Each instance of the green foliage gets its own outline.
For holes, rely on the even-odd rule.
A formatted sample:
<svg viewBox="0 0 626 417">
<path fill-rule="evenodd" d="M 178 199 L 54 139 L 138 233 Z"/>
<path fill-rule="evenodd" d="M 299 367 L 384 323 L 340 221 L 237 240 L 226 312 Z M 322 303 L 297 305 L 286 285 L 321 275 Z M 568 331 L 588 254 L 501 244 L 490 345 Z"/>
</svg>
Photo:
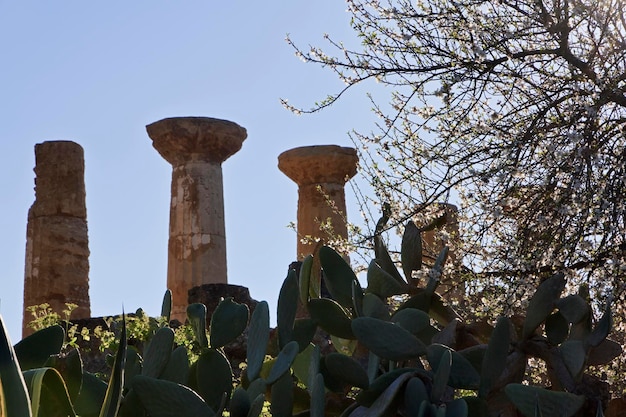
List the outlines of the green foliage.
<svg viewBox="0 0 626 417">
<path fill-rule="evenodd" d="M 61 323 L 62 319 L 60 313 L 54 312 L 48 303 L 43 303 L 38 305 L 26 307 L 26 311 L 30 313 L 34 318 L 29 322 L 28 327 L 29 327 L 36 331 Z M 67 309 L 63 312 L 66 319 L 69 319 L 69 316 L 76 305 L 72 304 L 67 304 Z"/>
<path fill-rule="evenodd" d="M 14 347 L 10 343 L 4 324 L 0 315 L 0 406 L 0 414 L 7 417 L 57 416 L 62 417 L 78 415 L 92 417 L 116 417 L 122 397 L 124 366 L 126 351 L 126 331 L 123 323 L 119 346 L 108 385 L 101 382 L 91 374 L 83 370 L 80 354 L 75 349 L 63 355 L 63 342 L 65 335 L 63 328 L 55 324 L 51 327 L 44 328 L 25 338 Z M 20 363 L 25 365 L 23 370 Z"/>
<path fill-rule="evenodd" d="M 76 416 L 75 411 L 72 405 L 67 388 L 63 379 L 59 372 L 56 369 L 47 367 L 28 370 L 23 373 L 32 401 L 32 414 L 35 416 Z"/>
<path fill-rule="evenodd" d="M 394 323 L 370 317 L 360 317 L 352 320 L 352 329 L 357 339 L 367 347 L 371 351 L 382 358 L 394 361 L 402 361 L 416 358 L 426 353 L 426 349 L 422 342 L 410 333 Z"/>
<path fill-rule="evenodd" d="M 413 271 L 418 271 L 421 269 L 422 259 L 422 242 L 420 230 L 416 226 L 413 221 L 408 221 L 405 228 L 405 232 L 403 235 L 401 246 L 401 258 L 402 266 L 405 276 L 408 281 L 411 281 Z"/>
<path fill-rule="evenodd" d="M 232 371 L 230 364 L 222 352 L 215 349 L 205 349 L 200 356 L 191 375 L 191 385 L 195 387 L 198 393 L 213 410 L 219 409 L 222 401 L 230 397 L 233 382 Z"/>
<path fill-rule="evenodd" d="M 26 370 L 43 367 L 46 362 L 51 355 L 58 354 L 62 349 L 65 336 L 65 331 L 61 326 L 56 324 L 48 328 L 44 328 L 19 342 L 15 346 L 15 353 L 20 364 L 21 370 Z"/>
<path fill-rule="evenodd" d="M 319 249 L 320 262 L 325 275 L 325 283 L 332 297 L 342 306 L 350 309 L 353 305 L 352 291 L 353 293 L 353 283 L 358 282 L 355 274 L 352 269 L 343 257 L 329 247 L 324 246 Z"/>
<path fill-rule="evenodd" d="M 248 307 L 228 298 L 221 301 L 213 313 L 207 330 L 205 305 L 193 304 L 187 308 L 189 324 L 172 330 L 167 319 L 172 301 L 166 292 L 161 319 L 150 319 L 140 310 L 129 319 L 109 320 L 110 329 L 93 333 L 116 352 L 108 385 L 82 369 L 81 353 L 66 343 L 65 328 L 56 324 L 38 331 L 12 348 L 5 333 L 0 360 L 0 406 L 5 417 L 37 415 L 36 410 L 62 410 L 62 415 L 95 417 L 158 416 L 217 416 L 227 412 L 234 417 L 255 417 L 268 412 L 264 405 L 269 399 L 271 415 L 350 416 L 486 416 L 512 407 L 529 416 L 540 415 L 574 415 L 592 400 L 580 388 L 589 366 L 608 363 L 621 353 L 620 346 L 607 338 L 612 329 L 611 303 L 607 303 L 602 316 L 595 324 L 586 295 L 562 295 L 566 286 L 564 274 L 556 274 L 545 280 L 531 297 L 526 318 L 499 317 L 493 326 L 487 322 L 465 323 L 437 292 L 448 250 L 441 251 L 423 284 L 411 277 L 421 265 L 415 261 L 403 269 L 406 281 L 392 262 L 382 240 L 377 241 L 376 257 L 367 272 L 367 288 L 361 288 L 355 274 L 342 257 L 329 247 L 321 247 L 318 262 L 310 256 L 299 273 L 291 269 L 280 291 L 276 336 L 270 337 L 269 305 L 260 301 L 250 316 Z M 240 376 L 234 372 L 225 347 L 243 335 L 247 335 L 247 363 Z M 544 360 L 551 370 L 548 376 L 551 389 L 529 385 L 524 372 L 530 360 Z M 420 254 L 417 238 L 422 231 L 408 226 L 403 247 L 405 260 Z M 315 264 L 319 266 L 332 298 L 321 297 Z M 138 349 L 127 347 L 127 340 L 135 340 Z M 118 328 L 119 342 L 109 342 Z M 295 317 L 302 309 L 309 317 Z M 601 404 L 593 403 L 592 408 L 601 410 Z M 41 314 L 38 322 L 49 320 Z"/>
<path fill-rule="evenodd" d="M 374 129 L 353 130 L 351 137 L 361 154 L 360 171 L 373 188 L 374 202 L 384 198 L 396 208 L 392 214 L 387 206 L 374 234 L 390 231 L 414 218 L 421 225 L 438 216 L 440 199 L 453 198 L 460 207 L 458 215 L 464 239 L 455 239 L 454 230 L 438 230 L 437 240 L 449 242 L 473 278 L 466 289 L 498 315 L 522 312 L 538 281 L 555 272 L 567 269 L 569 286 L 589 282 L 594 292 L 594 311 L 611 290 L 617 298 L 613 312 L 623 337 L 623 326 L 619 326 L 626 302 L 624 256 L 625 216 L 624 154 L 624 126 L 626 120 L 624 38 L 626 27 L 621 0 L 479 2 L 462 0 L 390 1 L 349 1 L 350 24 L 358 42 L 345 42 L 326 35 L 327 47 L 309 46 L 301 48 L 288 40 L 301 60 L 323 66 L 339 77 L 342 86 L 328 99 L 314 105 L 314 112 L 346 96 L 352 87 L 375 81 L 390 89 L 380 95 L 378 89 L 367 95 L 378 120 Z M 575 308 L 580 298 L 557 306 L 569 320 L 578 321 L 567 314 L 584 312 Z M 381 238 L 373 237 L 377 261 L 389 273 L 388 263 L 380 253 Z M 416 260 L 402 254 L 402 268 L 408 280 Z M 369 225 L 370 197 L 356 192 Z M 354 241 L 359 247 L 372 237 L 355 229 Z M 526 331 L 533 332 L 531 320 Z"/>
<path fill-rule="evenodd" d="M 367 291 L 380 297 L 381 298 L 387 298 L 391 296 L 405 293 L 407 289 L 406 283 L 400 282 L 390 274 L 385 271 L 375 260 L 372 260 L 367 271 L 367 280 L 368 284 Z"/>
<path fill-rule="evenodd" d="M 352 386 L 365 389 L 369 386 L 369 382 L 367 373 L 358 361 L 344 354 L 336 352 L 333 352 L 326 355 L 324 358 L 326 368 L 331 376 L 336 379 L 340 380 Z"/>
<path fill-rule="evenodd" d="M 165 322 L 169 324 L 171 318 L 172 298 L 172 294 L 171 290 L 167 289 L 164 295 L 164 297 L 162 302 L 162 306 L 161 317 L 163 317 L 165 321 Z"/>
<path fill-rule="evenodd" d="M 158 330 L 145 349 L 145 356 L 143 363 L 141 374 L 149 377 L 158 378 L 163 372 L 167 364 L 172 353 L 174 341 L 174 331 L 169 328 L 165 327 Z"/>
<path fill-rule="evenodd" d="M 224 346 L 239 337 L 248 325 L 249 313 L 248 307 L 244 304 L 239 304 L 235 302 L 230 297 L 221 301 L 211 317 L 210 334 L 210 344 L 212 348 L 219 348 Z"/>
<path fill-rule="evenodd" d="M 199 303 L 195 303 L 187 306 L 187 313 L 188 319 L 191 325 L 194 332 L 195 336 L 197 342 L 201 348 L 208 348 L 209 344 L 208 339 L 206 333 L 206 305 Z"/>
<path fill-rule="evenodd" d="M 0 398 L 1 407 L 0 411 L 3 416 L 32 416 L 32 412 L 30 402 L 23 375 L 13 347 L 10 342 L 8 334 L 1 315 L 0 316 Z"/>
<path fill-rule="evenodd" d="M 509 384 L 505 390 L 507 395 L 521 412 L 525 417 L 534 417 L 538 408 L 543 417 L 571 417 L 581 408 L 585 400 L 582 396 L 575 395 L 565 392 L 550 391 L 543 388 L 518 384 Z"/>
<path fill-rule="evenodd" d="M 272 367 L 266 380 L 267 384 L 272 384 L 280 378 L 289 371 L 297 354 L 298 354 L 299 348 L 298 344 L 294 341 L 290 341 L 279 353 Z"/>
<path fill-rule="evenodd" d="M 100 411 L 99 417 L 116 417 L 122 400 L 122 392 L 124 385 L 124 380 L 127 346 L 127 337 L 125 317 L 123 313 L 122 315 L 123 319 L 119 345 L 115 357 L 110 379 L 106 392 L 101 410 Z"/>
<path fill-rule="evenodd" d="M 258 377 L 262 367 L 266 355 L 269 338 L 270 329 L 269 318 L 269 308 L 267 302 L 261 301 L 257 306 L 252 315 L 249 328 L 249 337 L 247 347 L 247 361 L 248 359 L 247 374 L 248 378 L 253 382 Z"/>
<path fill-rule="evenodd" d="M 277 309 L 278 309 L 277 320 L 278 320 L 277 325 L 279 347 L 282 348 L 292 339 L 293 330 L 296 316 L 299 292 L 298 283 L 298 279 L 296 275 L 296 271 L 292 269 L 289 272 L 281 287 L 279 295 Z"/>
<path fill-rule="evenodd" d="M 65 303 L 66 308 L 62 311 L 62 315 L 52 310 L 48 303 L 43 303 L 38 305 L 26 307 L 26 311 L 30 312 L 34 319 L 28 323 L 28 327 L 36 331 L 44 329 L 56 325 L 62 326 L 65 330 L 63 344 L 69 346 L 76 348 L 81 340 L 86 341 L 90 341 L 90 333 L 88 328 L 84 327 L 79 330 L 77 325 L 70 323 L 70 317 L 74 309 L 78 306 L 72 303 Z"/>
<path fill-rule="evenodd" d="M 190 417 L 204 416 L 209 417 L 215 416 L 215 412 L 203 401 L 199 395 L 187 387 L 168 381 L 161 380 L 143 376 L 136 376 L 133 381 L 142 403 L 152 417 L 169 417 L 173 416 Z"/>
<path fill-rule="evenodd" d="M 322 380 L 329 391 L 345 393 L 356 390 L 356 403 L 347 407 L 343 415 L 396 415 L 401 412 L 421 416 L 439 415 L 462 416 L 470 415 L 470 409 L 478 415 L 484 415 L 507 403 L 524 411 L 527 406 L 518 400 L 515 387 L 525 379 L 524 369 L 531 359 L 545 360 L 555 370 L 549 375 L 552 388 L 566 392 L 576 392 L 595 352 L 602 357 L 601 363 L 610 362 L 619 352 L 607 338 L 611 330 L 610 305 L 595 326 L 589 324 L 586 331 L 576 330 L 576 326 L 592 321 L 588 300 L 578 295 L 561 295 L 567 285 L 564 274 L 558 273 L 546 279 L 532 296 L 522 326 L 516 328 L 508 317 L 500 317 L 493 327 L 484 322 L 473 328 L 480 330 L 469 342 L 461 338 L 470 323 L 464 323 L 459 314 L 447 305 L 436 291 L 444 270 L 449 248 L 444 248 L 437 257 L 430 271 L 424 272 L 420 262 L 409 261 L 413 255 L 421 257 L 421 230 L 410 222 L 403 238 L 402 267 L 406 280 L 399 274 L 381 238 L 375 237 L 376 259 L 371 262 L 367 272 L 367 287 L 363 292 L 341 256 L 328 247 L 322 247 L 319 252 L 321 268 L 332 298 L 316 297 L 310 287 L 313 260 L 308 258 L 299 278 L 300 300 L 318 326 L 330 334 L 330 338 L 356 339 L 361 350 L 344 351 L 336 346 L 337 352 L 325 351 L 317 361 L 313 361 L 305 378 L 299 370 L 294 376 L 309 388 L 311 413 L 319 407 L 320 399 L 313 396 L 313 387 Z M 533 408 L 549 416 L 551 404 L 550 396 L 543 398 L 544 391 L 536 391 L 541 393 L 541 401 L 530 400 Z M 428 277 L 422 288 L 414 278 L 414 270 Z M 586 399 L 572 402 L 567 406 L 578 411 Z M 461 398 L 457 395 L 474 392 L 473 396 Z M 279 311 L 279 324 L 281 311 L 289 311 L 283 306 Z M 351 300 L 347 291 L 352 285 Z M 379 223 L 384 227 L 384 216 Z"/>
<path fill-rule="evenodd" d="M 488 394 L 495 385 L 506 367 L 506 363 L 510 348 L 511 340 L 511 324 L 509 319 L 505 317 L 500 317 L 492 333 L 484 355 L 488 360 L 483 359 L 481 369 L 481 375 L 480 386 L 478 394 L 481 397 L 486 399 Z"/>
<path fill-rule="evenodd" d="M 350 317 L 343 307 L 333 300 L 324 298 L 310 300 L 308 308 L 312 319 L 323 329 L 329 333 L 345 339 L 354 339 L 355 337 L 352 331 Z"/>
<path fill-rule="evenodd" d="M 550 313 L 553 311 L 561 293 L 565 287 L 565 279 L 563 273 L 557 273 L 540 284 L 536 292 L 530 300 L 528 307 L 528 312 L 524 324 L 522 336 L 526 338 L 530 337 L 537 327 L 546 320 Z"/>
</svg>

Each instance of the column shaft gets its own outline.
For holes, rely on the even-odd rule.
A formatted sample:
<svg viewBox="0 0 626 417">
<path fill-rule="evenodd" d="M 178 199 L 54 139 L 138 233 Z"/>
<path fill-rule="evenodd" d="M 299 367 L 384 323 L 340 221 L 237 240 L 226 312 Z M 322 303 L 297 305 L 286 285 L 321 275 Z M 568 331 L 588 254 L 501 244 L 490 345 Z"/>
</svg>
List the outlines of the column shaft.
<svg viewBox="0 0 626 417">
<path fill-rule="evenodd" d="M 235 123 L 224 120 L 202 117 L 178 117 L 164 119 L 151 124 L 146 127 L 154 147 L 172 166 L 172 172 L 167 281 L 168 288 L 172 291 L 173 301 L 171 318 L 185 322 L 189 290 L 205 284 L 227 284 L 227 272 L 223 186 L 221 163 L 240 150 L 247 135 L 246 130 Z"/>
<path fill-rule="evenodd" d="M 36 178 L 36 198 L 28 213 L 24 290 L 24 308 L 45 303 L 49 304 L 54 312 L 61 314 L 66 307 L 65 303 L 71 303 L 79 306 L 73 311 L 72 318 L 90 318 L 89 281 L 88 283 L 89 263 L 88 233 L 86 216 L 83 149 L 76 143 L 67 141 L 43 142 L 35 146 L 36 164 L 35 168 Z M 26 326 L 32 319 L 30 313 L 24 312 L 23 323 L 23 336 L 31 332 Z"/>
<path fill-rule="evenodd" d="M 172 290 L 174 299 L 186 301 L 188 289 L 208 283 L 227 283 L 227 272 L 222 170 L 219 163 L 196 161 L 174 167 L 172 175 L 170 218 L 168 252 L 168 263 L 167 286 Z M 174 314 L 184 318 L 186 303 L 176 304 Z"/>
<path fill-rule="evenodd" d="M 344 185 L 335 183 L 323 183 L 299 186 L 298 195 L 297 230 L 299 239 L 297 245 L 297 259 L 301 260 L 309 254 L 313 252 L 315 244 L 302 239 L 306 236 L 323 239 L 329 238 L 320 228 L 322 223 L 330 222 L 332 229 L 332 235 L 344 238 L 348 237 L 346 222 L 346 209 Z"/>
<path fill-rule="evenodd" d="M 332 237 L 339 237 L 347 239 L 346 208 L 344 187 L 347 180 L 356 174 L 358 159 L 356 149 L 329 145 L 318 145 L 291 149 L 282 153 L 278 158 L 278 168 L 299 186 L 298 197 L 297 231 L 298 236 L 297 253 L 297 259 L 301 260 L 314 251 L 315 244 L 302 240 L 307 237 L 326 241 Z M 322 225 L 329 222 L 333 233 L 328 233 Z"/>
</svg>

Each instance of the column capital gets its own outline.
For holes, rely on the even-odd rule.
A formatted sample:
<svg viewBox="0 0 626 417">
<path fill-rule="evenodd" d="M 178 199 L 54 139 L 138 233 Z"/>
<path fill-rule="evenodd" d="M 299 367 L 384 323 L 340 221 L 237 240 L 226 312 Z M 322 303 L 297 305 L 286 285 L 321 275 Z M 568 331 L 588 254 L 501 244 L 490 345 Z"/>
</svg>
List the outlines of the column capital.
<svg viewBox="0 0 626 417">
<path fill-rule="evenodd" d="M 153 142 L 153 146 L 165 160 L 174 166 L 178 166 L 191 161 L 201 161 L 221 163 L 240 150 L 247 135 L 246 129 L 233 122 L 209 117 L 174 117 L 163 119 L 146 126 L 147 133 Z"/>
<path fill-rule="evenodd" d="M 318 145 L 316 146 L 308 146 L 295 148 L 281 153 L 278 158 L 278 166 L 281 171 L 300 186 L 304 186 L 313 184 L 328 183 L 345 184 L 347 179 L 351 178 L 356 174 L 357 170 L 358 157 L 355 149 L 348 147 L 342 147 L 335 145 Z"/>
</svg>

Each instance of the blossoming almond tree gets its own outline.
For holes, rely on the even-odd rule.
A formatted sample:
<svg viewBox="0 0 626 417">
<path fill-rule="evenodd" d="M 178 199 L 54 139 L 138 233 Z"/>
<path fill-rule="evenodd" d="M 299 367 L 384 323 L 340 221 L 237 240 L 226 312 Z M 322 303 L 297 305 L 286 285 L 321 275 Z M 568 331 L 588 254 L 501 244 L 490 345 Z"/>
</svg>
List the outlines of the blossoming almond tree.
<svg viewBox="0 0 626 417">
<path fill-rule="evenodd" d="M 369 96 L 380 122 L 371 133 L 354 132 L 351 137 L 361 151 L 361 171 L 375 191 L 369 202 L 392 204 L 390 227 L 424 215 L 434 202 L 451 200 L 460 205 L 462 247 L 458 249 L 476 291 L 480 291 L 493 307 L 512 309 L 521 302 L 528 289 L 554 270 L 567 270 L 577 282 L 588 281 L 595 299 L 603 300 L 613 293 L 618 310 L 626 305 L 626 22 L 623 0 L 386 0 L 347 0 L 352 26 L 361 43 L 353 49 L 326 35 L 327 47 L 303 49 L 288 39 L 301 59 L 332 69 L 346 86 L 308 110 L 283 103 L 295 112 L 315 112 L 330 106 L 354 87 L 375 80 L 389 91 L 388 101 Z"/>
</svg>

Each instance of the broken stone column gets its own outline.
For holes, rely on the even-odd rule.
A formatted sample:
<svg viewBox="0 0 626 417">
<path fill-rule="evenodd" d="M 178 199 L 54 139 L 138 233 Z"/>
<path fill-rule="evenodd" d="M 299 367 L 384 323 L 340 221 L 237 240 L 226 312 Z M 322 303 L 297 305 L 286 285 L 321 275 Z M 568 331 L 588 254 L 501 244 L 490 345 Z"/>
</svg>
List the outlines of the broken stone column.
<svg viewBox="0 0 626 417">
<path fill-rule="evenodd" d="M 356 174 L 358 159 L 356 150 L 352 148 L 333 145 L 322 145 L 295 148 L 284 152 L 278 156 L 278 168 L 299 186 L 298 195 L 297 230 L 298 237 L 297 259 L 301 260 L 314 251 L 315 243 L 306 238 L 326 240 L 329 236 L 319 228 L 324 223 L 330 221 L 334 235 L 347 238 L 345 192 L 344 187 L 346 182 Z"/>
<path fill-rule="evenodd" d="M 48 303 L 54 312 L 61 314 L 67 308 L 65 303 L 72 303 L 78 306 L 73 312 L 71 318 L 76 319 L 90 317 L 89 280 L 89 261 L 88 232 L 86 215 L 83 148 L 76 143 L 69 141 L 50 141 L 35 145 L 35 201 L 28 214 L 24 291 L 24 308 L 44 303 Z M 25 311 L 23 318 L 23 336 L 32 333 L 27 325 L 33 318 L 31 314 Z"/>
<path fill-rule="evenodd" d="M 442 225 L 432 230 L 424 232 L 422 236 L 426 259 L 434 262 L 439 253 L 446 245 L 450 247 L 447 263 L 452 263 L 456 262 L 456 252 L 455 247 L 458 243 L 459 236 L 458 209 L 455 205 L 447 203 L 437 203 L 434 212 L 435 218 L 443 217 Z"/>
<path fill-rule="evenodd" d="M 429 231 L 423 232 L 422 236 L 424 252 L 423 261 L 431 266 L 444 246 L 450 247 L 446 264 L 452 266 L 454 271 L 459 271 L 459 266 L 460 260 L 457 255 L 460 236 L 459 234 L 458 209 L 455 205 L 447 203 L 436 203 L 434 212 L 437 218 L 443 216 L 443 221 L 441 226 Z M 465 284 L 461 281 L 458 273 L 445 274 L 442 278 L 438 291 L 443 295 L 446 300 L 460 302 L 464 297 Z"/>
<path fill-rule="evenodd" d="M 173 296 L 172 318 L 185 322 L 189 289 L 205 284 L 227 283 L 227 272 L 222 169 L 221 164 L 240 149 L 247 135 L 245 128 L 229 121 L 203 117 L 178 117 L 160 120 L 147 126 L 147 132 L 153 142 L 153 147 L 173 166 L 171 189 L 170 223 L 169 228 L 167 285 Z"/>
</svg>

